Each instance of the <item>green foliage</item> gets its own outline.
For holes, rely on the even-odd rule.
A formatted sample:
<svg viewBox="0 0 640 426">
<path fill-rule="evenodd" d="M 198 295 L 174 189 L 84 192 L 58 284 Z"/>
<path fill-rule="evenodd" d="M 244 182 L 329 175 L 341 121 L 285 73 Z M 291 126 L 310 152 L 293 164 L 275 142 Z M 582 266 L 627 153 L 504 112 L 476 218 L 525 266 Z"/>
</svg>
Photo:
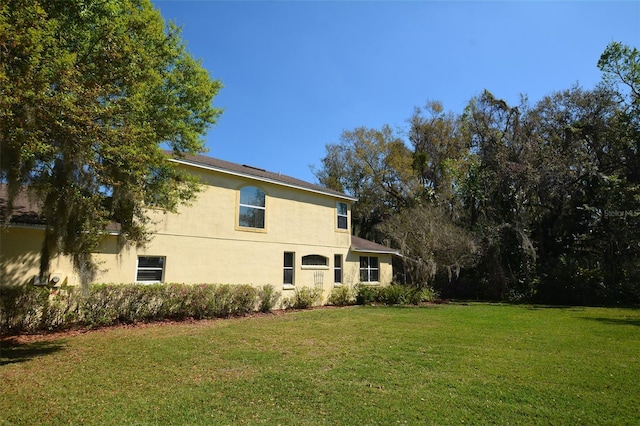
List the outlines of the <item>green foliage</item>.
<svg viewBox="0 0 640 426">
<path fill-rule="evenodd" d="M 90 282 L 96 269 L 90 253 L 97 251 L 106 227 L 113 222 L 119 225 L 121 239 L 141 246 L 148 240 L 147 217 L 144 206 L 150 204 L 173 212 L 179 204 L 193 199 L 198 187 L 196 179 L 179 172 L 170 165 L 161 146 L 168 146 L 178 155 L 201 152 L 203 148 L 201 137 L 222 111 L 212 106 L 212 100 L 222 86 L 188 52 L 176 26 L 165 22 L 149 0 L 60 1 L 54 0 L 9 0 L 0 4 L 0 170 L 0 180 L 9 183 L 8 213 L 16 196 L 25 186 L 41 204 L 47 228 L 41 254 L 41 274 L 47 273 L 51 258 L 58 252 L 70 255 L 84 285 Z"/>
<path fill-rule="evenodd" d="M 274 287 L 269 284 L 261 287 L 258 292 L 259 304 L 258 308 L 259 312 L 267 313 L 271 311 L 276 305 L 280 297 L 280 293 L 276 292 Z"/>
<path fill-rule="evenodd" d="M 391 285 L 389 286 L 381 287 L 378 292 L 377 302 L 387 305 L 405 305 L 409 304 L 409 300 L 410 288 L 398 285 Z"/>
<path fill-rule="evenodd" d="M 256 305 L 263 306 L 266 302 L 254 287 L 247 285 L 206 285 L 164 284 L 141 285 L 137 284 L 125 285 L 103 285 L 92 285 L 86 294 L 78 287 L 69 287 L 53 289 L 37 287 L 2 287 L 2 309 L 0 313 L 0 333 L 9 334 L 64 329 L 72 327 L 93 327 L 127 323 L 145 322 L 172 319 L 180 320 L 187 318 L 203 319 L 210 318 L 222 318 L 245 315 L 255 310 Z"/>
<path fill-rule="evenodd" d="M 327 302 L 328 304 L 336 306 L 346 306 L 351 305 L 355 303 L 355 298 L 353 290 L 350 286 L 343 285 L 333 288 Z"/>
<path fill-rule="evenodd" d="M 379 287 L 376 287 L 362 283 L 358 283 L 355 287 L 355 296 L 356 304 L 361 305 L 370 305 L 378 300 Z"/>
<path fill-rule="evenodd" d="M 436 301 L 437 294 L 431 287 L 418 287 L 395 284 L 380 288 L 378 293 L 377 300 L 380 303 L 387 305 L 418 305 L 423 303 Z"/>
<path fill-rule="evenodd" d="M 0 332 L 9 334 L 18 333 L 24 330 L 39 329 L 44 321 L 49 293 L 48 289 L 39 287 L 27 287 L 1 286 L 0 291 Z"/>
<path fill-rule="evenodd" d="M 360 305 L 380 304 L 387 305 L 418 305 L 422 303 L 434 302 L 438 297 L 438 293 L 432 288 L 428 286 L 417 287 L 408 285 L 394 284 L 387 286 L 375 286 L 359 283 L 356 287 L 356 303 Z"/>
<path fill-rule="evenodd" d="M 379 241 L 386 239 L 402 252 L 403 276 L 412 286 L 433 285 L 445 298 L 474 298 L 568 304 L 640 305 L 640 54 L 637 48 L 613 42 L 604 51 L 597 65 L 603 73 L 603 83 L 588 91 L 578 86 L 547 95 L 531 106 L 524 95 L 518 105 L 510 105 L 486 90 L 471 100 L 461 114 L 445 113 L 441 103 L 429 101 L 423 109 L 417 108 L 402 139 L 385 127 L 381 130 L 359 128 L 343 133 L 340 144 L 328 146 L 322 169 L 316 175 L 320 181 L 359 198 L 352 211 L 355 235 Z M 359 288 L 358 303 L 369 303 L 376 298 L 376 290 Z M 395 288 L 384 297 L 401 303 L 404 295 Z M 401 143 L 414 149 L 396 149 Z"/>
<path fill-rule="evenodd" d="M 327 145 L 327 155 L 322 160 L 323 167 L 314 172 L 320 183 L 330 188 L 347 193 L 359 199 L 352 207 L 352 225 L 357 235 L 372 238 L 375 233 L 375 226 L 381 222 L 383 218 L 394 213 L 413 200 L 416 191 L 420 189 L 418 181 L 412 170 L 411 153 L 400 137 L 386 124 L 381 130 L 360 127 L 352 131 L 344 131 L 341 136 L 340 144 Z"/>
<path fill-rule="evenodd" d="M 291 297 L 284 299 L 282 303 L 284 309 L 307 309 L 320 304 L 322 300 L 322 289 L 317 287 L 296 287 L 294 293 Z"/>
<path fill-rule="evenodd" d="M 598 67 L 603 73 L 603 78 L 604 82 L 614 87 L 621 83 L 628 91 L 628 95 L 623 94 L 623 90 L 619 90 L 618 94 L 622 102 L 627 105 L 633 107 L 636 111 L 640 110 L 640 51 L 635 47 L 627 46 L 619 42 L 613 42 L 608 45 L 598 61 Z"/>
<path fill-rule="evenodd" d="M 412 288 L 409 297 L 409 303 L 413 305 L 417 305 L 423 303 L 431 303 L 436 301 L 439 296 L 438 292 L 431 287 L 427 286 L 416 288 Z"/>
<path fill-rule="evenodd" d="M 410 281 L 419 287 L 423 284 L 432 283 L 437 272 L 447 272 L 450 281 L 458 276 L 462 268 L 472 266 L 476 260 L 478 248 L 473 236 L 470 232 L 452 222 L 442 208 L 429 204 L 403 210 L 387 220 L 378 227 L 385 235 L 389 236 L 394 245 L 400 249 L 403 254 L 404 271 L 409 277 Z"/>
</svg>

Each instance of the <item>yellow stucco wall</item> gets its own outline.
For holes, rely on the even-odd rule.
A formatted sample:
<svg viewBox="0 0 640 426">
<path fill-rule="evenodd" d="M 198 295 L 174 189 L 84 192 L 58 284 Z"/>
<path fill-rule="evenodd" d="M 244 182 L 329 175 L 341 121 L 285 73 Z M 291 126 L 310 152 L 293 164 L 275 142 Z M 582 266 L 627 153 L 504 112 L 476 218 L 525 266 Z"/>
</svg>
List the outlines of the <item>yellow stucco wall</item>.
<svg viewBox="0 0 640 426">
<path fill-rule="evenodd" d="M 354 285 L 359 282 L 359 254 L 350 252 L 350 230 L 337 229 L 336 202 L 346 200 L 267 182 L 257 182 L 247 178 L 190 167 L 190 172 L 199 176 L 203 183 L 203 190 L 190 206 L 182 206 L 176 215 L 156 210 L 152 212 L 154 237 L 144 249 L 127 248 L 117 251 L 116 236 L 105 236 L 101 252 L 95 254 L 100 270 L 95 282 L 110 283 L 135 283 L 138 256 L 165 256 L 164 282 L 272 285 L 285 297 L 289 297 L 296 287 L 322 285 L 326 299 L 334 285 L 334 255 L 343 255 L 343 285 Z M 10 280 L 17 284 L 26 283 L 38 270 L 38 255 L 42 241 L 42 229 L 7 228 L 1 233 L 0 250 L 3 280 Z M 264 231 L 238 228 L 238 211 L 239 189 L 246 185 L 256 186 L 266 193 L 266 222 Z M 52 269 L 64 274 L 68 284 L 73 285 L 79 282 L 67 258 L 61 256 L 52 261 Z M 295 252 L 294 287 L 283 285 L 284 252 Z M 389 284 L 392 278 L 391 254 L 376 254 L 380 262 L 380 284 Z M 328 258 L 328 266 L 302 266 L 302 257 L 311 254 Z"/>
<path fill-rule="evenodd" d="M 33 279 L 39 272 L 40 252 L 44 236 L 43 229 L 37 227 L 17 226 L 15 227 L 7 227 L 0 229 L 0 282 L 5 285 L 22 285 L 33 284 Z M 76 277 L 72 272 L 72 264 L 66 256 L 56 256 L 51 260 L 50 267 L 51 272 L 59 273 L 67 279 L 67 283 L 72 285 L 77 283 Z"/>
</svg>

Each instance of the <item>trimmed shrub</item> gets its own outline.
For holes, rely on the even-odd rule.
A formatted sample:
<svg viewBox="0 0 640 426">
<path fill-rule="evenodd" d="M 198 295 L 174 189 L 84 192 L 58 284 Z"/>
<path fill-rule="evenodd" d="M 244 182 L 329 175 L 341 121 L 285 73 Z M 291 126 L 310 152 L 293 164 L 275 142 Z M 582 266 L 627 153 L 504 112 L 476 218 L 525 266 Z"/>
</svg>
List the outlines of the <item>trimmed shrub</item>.
<svg viewBox="0 0 640 426">
<path fill-rule="evenodd" d="M 322 289 L 314 287 L 302 287 L 300 288 L 296 288 L 293 296 L 284 300 L 283 305 L 284 309 L 308 309 L 320 303 L 322 295 Z"/>
<path fill-rule="evenodd" d="M 232 315 L 239 316 L 245 315 L 255 311 L 257 302 L 259 297 L 259 290 L 249 285 L 238 285 L 233 288 L 232 307 L 233 305 Z"/>
<path fill-rule="evenodd" d="M 259 311 L 265 313 L 270 312 L 276 305 L 280 297 L 280 293 L 276 292 L 273 286 L 269 284 L 262 287 L 258 292 L 258 301 L 259 299 L 258 308 Z"/>
<path fill-rule="evenodd" d="M 214 285 L 158 284 L 146 285 L 134 284 L 126 285 L 103 284 L 91 286 L 85 295 L 78 287 L 65 287 L 52 289 L 45 287 L 0 287 L 0 333 L 5 334 L 27 333 L 76 327 L 96 327 L 124 323 L 146 322 L 167 319 L 177 319 L 194 318 L 199 319 L 245 315 L 255 310 L 257 303 L 258 293 L 256 289 L 248 285 Z"/>
<path fill-rule="evenodd" d="M 416 305 L 422 303 L 427 303 L 434 302 L 439 297 L 438 293 L 431 287 L 422 287 L 420 288 L 414 288 L 412 292 L 410 293 L 409 298 L 409 303 Z"/>
<path fill-rule="evenodd" d="M 409 287 L 398 285 L 391 285 L 389 286 L 381 287 L 378 293 L 378 298 L 377 302 L 387 305 L 405 305 L 409 304 L 410 297 L 409 297 L 411 290 Z"/>
<path fill-rule="evenodd" d="M 280 296 L 270 284 L 258 289 L 248 285 L 176 284 L 127 285 L 113 284 L 91 285 L 85 295 L 79 287 L 48 288 L 44 287 L 0 287 L 0 333 L 5 334 L 29 333 L 78 327 L 97 327 L 123 323 L 147 322 L 168 319 L 180 320 L 185 318 L 206 319 L 245 315 L 256 310 L 267 313 L 275 306 Z M 334 288 L 328 300 L 329 305 L 344 306 L 354 303 L 363 304 L 377 303 L 391 305 L 416 304 L 435 300 L 437 295 L 430 287 L 420 288 L 395 285 L 380 288 L 359 283 L 354 290 L 346 286 Z M 282 301 L 283 308 L 306 309 L 322 303 L 322 289 L 314 287 L 296 288 L 294 295 Z"/>
<path fill-rule="evenodd" d="M 0 331 L 3 334 L 13 334 L 23 332 L 33 332 L 41 329 L 49 310 L 48 309 L 49 289 L 45 288 L 32 286 L 24 287 L 3 286 L 0 290 Z"/>
<path fill-rule="evenodd" d="M 378 298 L 378 287 L 374 287 L 366 284 L 358 283 L 355 288 L 356 293 L 355 297 L 357 305 L 366 305 L 371 304 L 376 302 Z"/>
<path fill-rule="evenodd" d="M 332 290 L 327 302 L 332 305 L 337 306 L 346 306 L 351 305 L 355 303 L 355 298 L 351 287 L 343 285 L 344 286 L 334 287 Z"/>
<path fill-rule="evenodd" d="M 363 305 L 377 303 L 387 305 L 416 305 L 427 302 L 432 302 L 437 299 L 437 293 L 430 287 L 422 287 L 418 288 L 410 286 L 395 284 L 389 286 L 377 287 L 360 283 L 356 287 L 356 303 Z"/>
</svg>

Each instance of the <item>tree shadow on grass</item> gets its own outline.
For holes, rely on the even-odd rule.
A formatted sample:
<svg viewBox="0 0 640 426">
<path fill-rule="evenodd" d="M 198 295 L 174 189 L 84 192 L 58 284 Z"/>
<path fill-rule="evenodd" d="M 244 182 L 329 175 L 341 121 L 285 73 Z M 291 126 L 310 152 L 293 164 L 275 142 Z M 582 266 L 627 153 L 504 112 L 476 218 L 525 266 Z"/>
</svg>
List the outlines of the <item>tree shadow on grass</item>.
<svg viewBox="0 0 640 426">
<path fill-rule="evenodd" d="M 64 343 L 59 341 L 39 341 L 28 343 L 21 343 L 14 339 L 8 339 L 0 341 L 0 366 L 9 364 L 25 362 L 33 359 L 39 357 L 47 356 L 65 349 Z"/>
<path fill-rule="evenodd" d="M 629 325 L 636 326 L 640 327 L 640 317 L 630 318 L 619 318 L 589 317 L 584 317 L 583 319 L 600 322 L 600 323 L 614 325 Z"/>
<path fill-rule="evenodd" d="M 583 311 L 587 308 L 583 306 L 565 305 L 541 305 L 535 304 L 533 305 L 525 305 L 527 309 L 532 310 L 538 310 L 553 309 L 562 310 L 579 311 Z"/>
</svg>

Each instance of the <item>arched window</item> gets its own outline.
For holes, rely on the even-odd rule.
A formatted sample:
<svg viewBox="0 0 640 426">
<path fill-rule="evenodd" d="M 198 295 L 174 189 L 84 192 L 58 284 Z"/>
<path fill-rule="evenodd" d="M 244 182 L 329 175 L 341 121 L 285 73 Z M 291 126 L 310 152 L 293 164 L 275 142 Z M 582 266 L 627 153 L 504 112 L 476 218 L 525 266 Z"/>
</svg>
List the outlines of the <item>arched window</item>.
<svg viewBox="0 0 640 426">
<path fill-rule="evenodd" d="M 305 266 L 327 266 L 328 264 L 328 258 L 320 255 L 314 255 L 307 255 L 302 257 L 302 265 Z"/>
<path fill-rule="evenodd" d="M 242 227 L 264 229 L 265 225 L 266 199 L 265 193 L 257 187 L 247 186 L 240 189 L 239 216 L 238 225 Z"/>
</svg>

